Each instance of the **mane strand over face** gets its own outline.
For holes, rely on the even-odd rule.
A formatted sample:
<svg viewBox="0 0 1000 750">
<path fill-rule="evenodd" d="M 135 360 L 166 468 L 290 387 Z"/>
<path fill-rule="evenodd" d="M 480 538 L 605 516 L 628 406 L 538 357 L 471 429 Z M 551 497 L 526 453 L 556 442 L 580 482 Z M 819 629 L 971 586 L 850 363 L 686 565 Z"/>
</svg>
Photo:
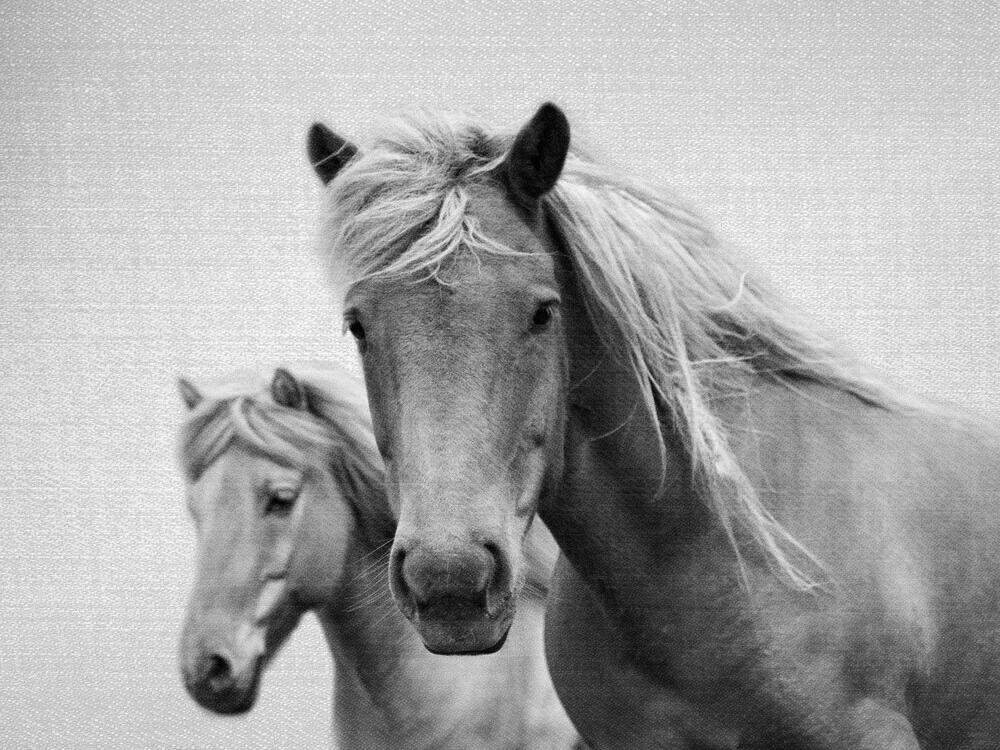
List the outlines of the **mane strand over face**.
<svg viewBox="0 0 1000 750">
<path fill-rule="evenodd" d="M 179 448 L 180 464 L 189 481 L 196 481 L 209 466 L 235 442 L 289 465 L 308 468 L 320 460 L 335 474 L 358 488 L 382 492 L 383 470 L 373 437 L 364 389 L 354 378 L 339 368 L 321 365 L 300 365 L 287 368 L 306 390 L 309 410 L 292 409 L 274 402 L 269 386 L 270 379 L 245 377 L 207 391 L 207 396 L 191 410 L 181 429 Z"/>
<path fill-rule="evenodd" d="M 623 347 L 645 391 L 646 406 L 654 416 L 662 404 L 685 443 L 701 491 L 735 543 L 737 530 L 748 532 L 769 555 L 779 572 L 799 588 L 814 588 L 817 580 L 802 569 L 821 565 L 769 515 L 737 460 L 712 402 L 747 389 L 750 375 L 761 375 L 791 388 L 804 379 L 850 394 L 869 404 L 888 409 L 907 408 L 911 402 L 868 371 L 809 318 L 787 304 L 746 260 L 720 241 L 698 214 L 664 191 L 596 163 L 575 150 L 570 153 L 555 188 L 542 198 L 542 206 L 569 254 L 596 329 L 616 350 Z M 466 117 L 421 111 L 395 122 L 391 130 L 350 162 L 330 185 L 330 212 L 322 239 L 332 279 L 345 291 L 351 285 L 369 278 L 440 278 L 448 260 L 460 252 L 515 253 L 479 232 L 475 219 L 466 213 L 469 186 L 487 180 L 508 155 L 514 135 L 494 132 Z"/>
</svg>

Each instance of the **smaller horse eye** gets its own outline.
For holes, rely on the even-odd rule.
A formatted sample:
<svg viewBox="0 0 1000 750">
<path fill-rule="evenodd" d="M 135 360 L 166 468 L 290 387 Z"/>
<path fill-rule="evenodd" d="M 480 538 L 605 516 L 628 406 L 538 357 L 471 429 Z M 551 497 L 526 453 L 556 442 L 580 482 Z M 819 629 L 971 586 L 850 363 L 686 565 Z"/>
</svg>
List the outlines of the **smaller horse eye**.
<svg viewBox="0 0 1000 750">
<path fill-rule="evenodd" d="M 360 322 L 354 319 L 348 326 L 348 330 L 355 339 L 360 342 L 365 340 L 366 333 L 364 328 Z"/>
<path fill-rule="evenodd" d="M 294 490 L 284 489 L 271 491 L 268 496 L 265 508 L 265 514 L 272 515 L 284 516 L 289 514 L 294 506 L 298 496 L 298 492 Z"/>
<path fill-rule="evenodd" d="M 537 309 L 532 319 L 533 325 L 539 328 L 547 326 L 552 320 L 554 313 L 554 303 L 545 303 Z"/>
</svg>

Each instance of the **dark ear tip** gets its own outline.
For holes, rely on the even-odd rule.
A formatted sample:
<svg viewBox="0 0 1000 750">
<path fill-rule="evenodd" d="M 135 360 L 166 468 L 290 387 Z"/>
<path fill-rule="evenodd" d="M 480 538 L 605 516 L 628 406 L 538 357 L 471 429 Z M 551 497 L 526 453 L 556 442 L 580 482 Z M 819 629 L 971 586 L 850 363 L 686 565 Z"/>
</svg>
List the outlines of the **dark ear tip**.
<svg viewBox="0 0 1000 750">
<path fill-rule="evenodd" d="M 271 382 L 271 386 L 272 392 L 276 392 L 279 388 L 285 388 L 298 389 L 298 383 L 295 377 L 285 368 L 281 367 L 277 367 L 274 371 Z"/>
<path fill-rule="evenodd" d="M 312 124 L 308 130 L 307 141 L 310 161 L 314 163 L 321 161 L 328 154 L 328 150 L 333 143 L 337 140 L 336 136 L 327 126 L 322 123 L 317 121 Z"/>
<path fill-rule="evenodd" d="M 324 184 L 329 184 L 346 163 L 350 161 L 357 153 L 357 149 L 353 144 L 339 136 L 322 123 L 314 122 L 309 129 L 307 139 L 307 147 L 309 160 L 317 174 Z"/>
<path fill-rule="evenodd" d="M 328 138 L 333 135 L 334 135 L 330 128 L 321 122 L 317 121 L 310 126 L 308 133 L 309 140 L 312 141 L 321 138 Z"/>
<path fill-rule="evenodd" d="M 545 102 L 539 108 L 535 117 L 546 122 L 549 126 L 563 130 L 568 134 L 569 130 L 569 122 L 567 117 L 561 108 L 552 102 Z"/>
<path fill-rule="evenodd" d="M 547 101 L 539 106 L 538 114 L 548 117 L 552 117 L 566 119 L 565 115 L 560 107 L 553 102 Z"/>
<path fill-rule="evenodd" d="M 515 199 L 522 204 L 529 207 L 554 187 L 562 171 L 570 146 L 570 130 L 568 120 L 560 108 L 551 102 L 545 102 L 538 109 L 527 125 L 522 128 L 514 139 L 503 169 L 504 178 Z"/>
<path fill-rule="evenodd" d="M 194 408 L 202 401 L 203 397 L 199 390 L 191 381 L 184 377 L 177 378 L 177 385 L 178 391 L 185 405 L 189 410 Z"/>
<path fill-rule="evenodd" d="M 301 409 L 306 407 L 306 402 L 304 389 L 295 376 L 285 368 L 277 367 L 272 377 L 270 388 L 272 398 L 278 404 L 285 407 L 295 409 Z"/>
</svg>

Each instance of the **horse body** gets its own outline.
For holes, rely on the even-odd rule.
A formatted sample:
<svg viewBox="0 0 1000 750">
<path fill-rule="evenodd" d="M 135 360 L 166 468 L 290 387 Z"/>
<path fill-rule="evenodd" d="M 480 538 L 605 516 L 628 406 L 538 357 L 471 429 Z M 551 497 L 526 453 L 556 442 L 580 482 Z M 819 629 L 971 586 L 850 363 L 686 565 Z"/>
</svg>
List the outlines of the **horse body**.
<svg viewBox="0 0 1000 750">
<path fill-rule="evenodd" d="M 857 404 L 843 394 L 806 387 L 804 396 L 769 393 L 749 423 L 758 443 L 744 460 L 759 487 L 777 489 L 770 504 L 777 519 L 830 567 L 830 592 L 819 596 L 820 616 L 783 636 L 792 640 L 777 647 L 794 654 L 822 636 L 829 641 L 828 651 L 843 676 L 845 703 L 858 695 L 872 696 L 910 720 L 924 747 L 994 747 L 1000 734 L 996 700 L 1000 697 L 998 592 L 1000 588 L 1000 527 L 995 509 L 1000 492 L 1000 434 L 977 418 L 938 405 L 903 413 Z"/>
<path fill-rule="evenodd" d="M 897 392 L 860 366 L 772 293 L 757 275 L 725 250 L 693 214 L 659 194 L 569 153 L 568 125 L 557 109 L 548 104 L 513 138 L 499 136 L 467 120 L 413 117 L 366 153 L 319 127 L 312 133 L 310 152 L 331 192 L 326 239 L 334 281 L 344 294 L 345 325 L 359 342 L 379 449 L 387 463 L 389 497 L 400 518 L 388 571 L 394 597 L 429 649 L 446 653 L 486 652 L 503 645 L 522 573 L 518 541 L 536 507 L 563 552 L 546 618 L 546 651 L 553 680 L 572 720 L 593 747 L 870 749 L 993 748 L 1000 733 L 1000 608 L 997 601 L 1000 540 L 995 511 L 1000 443 L 993 428 Z"/>
<path fill-rule="evenodd" d="M 577 736 L 564 713 L 549 680 L 542 649 L 543 592 L 553 562 L 553 545 L 543 527 L 535 526 L 528 541 L 530 587 L 520 601 L 526 616 L 514 625 L 503 653 L 455 660 L 431 655 L 387 595 L 388 548 L 395 522 L 385 498 L 383 479 L 361 391 L 346 374 L 334 368 L 279 369 L 268 391 L 255 384 L 228 384 L 212 399 L 185 383 L 184 392 L 192 411 L 183 436 L 182 452 L 189 479 L 189 504 L 199 532 L 198 572 L 181 641 L 181 665 L 189 692 L 203 707 L 229 714 L 251 709 L 263 671 L 306 612 L 313 611 L 321 623 L 334 664 L 334 746 L 346 748 L 574 748 Z"/>
<path fill-rule="evenodd" d="M 747 581 L 741 582 L 734 550 L 697 498 L 689 498 L 689 513 L 678 513 L 686 493 L 666 490 L 670 502 L 653 502 L 617 489 L 635 480 L 634 470 L 615 478 L 613 465 L 593 443 L 566 467 L 572 479 L 555 508 L 540 509 L 569 560 L 558 572 L 547 619 L 546 639 L 550 670 L 565 705 L 583 735 L 597 747 L 917 748 L 995 747 L 997 732 L 997 593 L 1000 589 L 1000 531 L 991 499 L 1000 494 L 996 458 L 1000 453 L 1000 436 L 970 418 L 951 414 L 901 415 L 858 403 L 855 397 L 802 385 L 800 394 L 764 381 L 752 387 L 749 399 L 735 401 L 725 418 L 737 440 L 737 454 L 777 520 L 826 564 L 830 589 L 820 593 L 796 592 L 780 582 L 750 544 L 743 547 Z M 580 670 L 616 676 L 599 682 L 608 692 L 604 696 L 574 677 Z M 688 458 L 677 449 L 678 474 Z M 601 529 L 600 538 L 581 529 Z"/>
</svg>

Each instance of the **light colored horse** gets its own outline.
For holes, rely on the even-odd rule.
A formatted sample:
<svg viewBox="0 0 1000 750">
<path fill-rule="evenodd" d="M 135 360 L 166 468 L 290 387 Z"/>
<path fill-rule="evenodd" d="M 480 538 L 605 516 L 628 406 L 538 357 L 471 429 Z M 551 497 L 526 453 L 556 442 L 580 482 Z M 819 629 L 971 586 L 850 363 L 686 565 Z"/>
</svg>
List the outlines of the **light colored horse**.
<svg viewBox="0 0 1000 750">
<path fill-rule="evenodd" d="M 332 367 L 277 368 L 269 385 L 254 379 L 237 379 L 205 392 L 182 380 L 181 390 L 190 411 L 181 431 L 181 459 L 188 481 L 188 505 L 198 531 L 198 567 L 181 640 L 181 666 L 187 691 L 204 707 L 220 713 L 239 713 L 252 708 L 263 671 L 305 612 L 314 611 L 321 622 L 335 667 L 333 717 L 336 746 L 351 750 L 374 749 L 576 748 L 577 736 L 556 697 L 545 666 L 542 645 L 543 594 L 555 557 L 555 545 L 539 523 L 527 543 L 532 561 L 519 607 L 525 615 L 501 653 L 458 660 L 429 654 L 392 601 L 386 586 L 388 554 L 395 523 L 385 496 L 381 463 L 374 445 L 363 389 L 346 373 Z"/>
<path fill-rule="evenodd" d="M 345 326 L 358 342 L 391 502 L 400 515 L 389 570 L 394 597 L 430 649 L 451 654 L 492 649 L 514 621 L 517 586 L 524 563 L 519 544 L 536 508 L 564 552 L 545 621 L 549 668 L 568 713 L 589 743 L 599 748 L 1000 748 L 1000 435 L 976 418 L 898 393 L 856 363 L 805 317 L 789 307 L 691 211 L 663 192 L 569 151 L 569 123 L 558 108 L 547 104 L 515 135 L 502 135 L 467 118 L 423 112 L 404 119 L 363 151 L 318 124 L 310 133 L 310 155 L 328 191 L 323 251 L 344 302 Z"/>
</svg>

